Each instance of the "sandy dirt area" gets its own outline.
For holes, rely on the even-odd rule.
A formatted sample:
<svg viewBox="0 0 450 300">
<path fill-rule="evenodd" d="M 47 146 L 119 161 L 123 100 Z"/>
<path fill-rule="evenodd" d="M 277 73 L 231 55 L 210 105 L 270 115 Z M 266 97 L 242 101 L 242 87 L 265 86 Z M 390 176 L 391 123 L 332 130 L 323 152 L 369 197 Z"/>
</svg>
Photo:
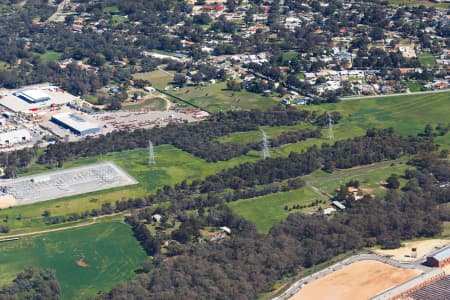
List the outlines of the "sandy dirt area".
<svg viewBox="0 0 450 300">
<path fill-rule="evenodd" d="M 430 240 L 414 241 L 408 242 L 404 242 L 402 247 L 395 249 L 384 250 L 378 249 L 372 251 L 380 255 L 387 256 L 393 259 L 400 261 L 413 261 L 425 257 L 429 254 L 441 248 L 450 244 L 450 240 L 442 239 L 434 239 Z M 412 248 L 416 248 L 417 256 L 416 258 L 412 257 Z"/>
<path fill-rule="evenodd" d="M 4 195 L 0 197 L 0 208 L 7 208 L 16 204 L 16 199 L 11 195 Z"/>
<path fill-rule="evenodd" d="M 417 276 L 422 271 L 413 269 L 401 269 L 376 261 L 368 260 L 354 263 L 325 276 L 306 285 L 296 294 L 288 300 L 307 300 L 311 299 L 332 300 L 343 300 L 350 299 L 355 300 L 364 299 L 368 299 L 383 291 L 406 281 Z"/>
</svg>

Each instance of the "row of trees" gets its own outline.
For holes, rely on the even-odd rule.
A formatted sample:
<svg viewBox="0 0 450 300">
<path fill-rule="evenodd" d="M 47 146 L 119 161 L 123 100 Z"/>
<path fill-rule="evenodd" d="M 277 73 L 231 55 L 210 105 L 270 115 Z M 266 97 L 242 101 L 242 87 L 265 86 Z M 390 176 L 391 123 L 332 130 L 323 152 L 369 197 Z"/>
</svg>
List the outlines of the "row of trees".
<svg viewBox="0 0 450 300">
<path fill-rule="evenodd" d="M 61 288 L 56 278 L 55 272 L 50 270 L 39 270 L 32 268 L 28 268 L 17 275 L 12 284 L 4 286 L 0 290 L 0 299 L 51 299 L 53 300 L 60 299 Z"/>
<path fill-rule="evenodd" d="M 390 248 L 399 246 L 401 239 L 434 236 L 442 231 L 441 220 L 448 216 L 441 216 L 437 209 L 437 204 L 433 199 L 433 193 L 437 188 L 435 184 L 437 180 L 429 171 L 439 168 L 441 176 L 450 178 L 450 165 L 446 162 L 428 164 L 426 160 L 421 159 L 415 163 L 419 169 L 410 180 L 402 193 L 396 190 L 389 191 L 384 199 L 365 197 L 346 210 L 346 214 L 338 214 L 332 218 L 317 216 L 309 216 L 298 213 L 292 214 L 283 222 L 273 227 L 267 235 L 260 235 L 252 224 L 233 214 L 228 207 L 221 205 L 208 209 L 208 216 L 190 216 L 182 228 L 186 228 L 186 232 L 176 234 L 182 236 L 190 232 L 194 234 L 200 226 L 208 225 L 207 219 L 215 218 L 217 222 L 213 225 L 230 227 L 233 233 L 232 237 L 219 243 L 209 242 L 198 245 L 190 238 L 179 244 L 177 257 L 173 259 L 166 258 L 161 254 L 156 255 L 150 264 L 146 264 L 145 271 L 130 282 L 118 284 L 110 293 L 101 296 L 105 299 L 130 298 L 173 299 L 181 297 L 192 299 L 206 298 L 211 299 L 255 299 L 263 292 L 270 291 L 276 281 L 285 276 L 294 274 L 300 270 L 322 263 L 339 254 L 377 244 Z M 425 168 L 418 165 L 425 164 Z M 446 187 L 447 194 L 450 189 Z"/>
<path fill-rule="evenodd" d="M 246 145 L 230 144 L 226 145 L 217 143 L 212 139 L 235 132 L 243 132 L 257 129 L 261 126 L 286 126 L 304 123 L 308 123 L 320 126 L 326 124 L 326 114 L 319 115 L 315 112 L 304 111 L 288 108 L 277 107 L 267 111 L 254 110 L 250 111 L 239 111 L 215 114 L 210 120 L 202 122 L 189 124 L 171 125 L 164 128 L 155 128 L 147 130 L 138 130 L 131 132 L 116 131 L 96 138 L 89 138 L 82 141 L 71 143 L 65 143 L 61 142 L 48 146 L 46 152 L 37 159 L 40 164 L 46 164 L 51 165 L 80 157 L 97 155 L 103 153 L 128 150 L 138 148 L 143 148 L 147 146 L 148 140 L 152 141 L 154 145 L 171 144 L 181 149 L 210 161 L 225 160 L 246 153 Z M 297 136 L 299 140 L 309 137 L 316 137 L 318 132 L 303 131 Z M 340 118 L 339 113 L 333 113 L 333 119 L 336 123 Z M 288 138 L 284 138 L 285 142 L 289 142 Z M 277 142 L 281 143 L 283 139 Z M 220 149 L 222 151 L 214 151 Z"/>
</svg>

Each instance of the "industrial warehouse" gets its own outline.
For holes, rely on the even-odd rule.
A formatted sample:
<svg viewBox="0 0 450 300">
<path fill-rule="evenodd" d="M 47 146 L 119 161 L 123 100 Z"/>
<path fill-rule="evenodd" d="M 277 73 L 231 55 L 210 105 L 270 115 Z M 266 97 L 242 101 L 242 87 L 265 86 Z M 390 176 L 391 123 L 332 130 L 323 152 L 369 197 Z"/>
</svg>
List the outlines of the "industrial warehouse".
<svg viewBox="0 0 450 300">
<path fill-rule="evenodd" d="M 94 134 L 100 132 L 100 127 L 96 124 L 92 122 L 88 121 L 78 114 L 68 112 L 66 113 L 62 113 L 56 114 L 52 116 L 51 121 L 55 123 L 64 128 L 68 129 L 77 135 L 81 135 Z"/>
<path fill-rule="evenodd" d="M 17 90 L 6 90 L 2 91 L 0 99 L 0 104 L 9 110 L 16 113 L 33 114 L 52 107 L 56 107 L 64 105 L 72 101 L 74 101 L 79 98 L 65 92 L 57 87 L 48 85 L 42 85 L 40 86 L 29 86 L 29 87 Z"/>
<path fill-rule="evenodd" d="M 17 130 L 0 133 L 0 146 L 6 146 L 27 142 L 31 140 L 31 136 L 29 131 L 26 129 L 21 129 Z"/>
</svg>

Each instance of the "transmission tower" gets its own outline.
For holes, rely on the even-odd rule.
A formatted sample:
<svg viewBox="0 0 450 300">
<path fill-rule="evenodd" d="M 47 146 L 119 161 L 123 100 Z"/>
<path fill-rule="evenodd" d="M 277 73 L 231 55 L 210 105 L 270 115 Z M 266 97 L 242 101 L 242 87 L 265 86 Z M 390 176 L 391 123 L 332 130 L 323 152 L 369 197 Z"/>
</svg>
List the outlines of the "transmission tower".
<svg viewBox="0 0 450 300">
<path fill-rule="evenodd" d="M 328 112 L 327 114 L 328 118 L 328 138 L 329 140 L 333 140 L 334 139 L 333 128 L 333 121 L 331 116 Z"/>
<path fill-rule="evenodd" d="M 270 157 L 269 149 L 269 145 L 265 131 L 262 131 L 262 147 L 263 145 L 262 154 L 264 159 Z"/>
<path fill-rule="evenodd" d="M 156 164 L 155 160 L 154 151 L 153 145 L 151 141 L 149 141 L 149 156 L 148 165 L 151 166 Z"/>
</svg>

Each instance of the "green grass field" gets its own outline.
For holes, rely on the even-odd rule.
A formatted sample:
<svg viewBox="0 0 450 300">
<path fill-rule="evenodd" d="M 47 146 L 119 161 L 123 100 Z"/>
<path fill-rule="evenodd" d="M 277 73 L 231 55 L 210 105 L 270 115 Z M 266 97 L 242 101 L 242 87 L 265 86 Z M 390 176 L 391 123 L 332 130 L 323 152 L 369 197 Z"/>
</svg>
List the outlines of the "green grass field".
<svg viewBox="0 0 450 300">
<path fill-rule="evenodd" d="M 381 196 L 385 194 L 386 190 L 381 184 L 392 174 L 396 174 L 400 176 L 404 175 L 404 171 L 409 168 L 410 170 L 412 167 L 405 164 L 398 164 L 394 166 L 387 166 L 387 167 L 365 172 L 360 174 L 350 175 L 345 175 L 346 171 L 342 172 L 342 176 L 338 178 L 331 178 L 330 180 L 326 180 L 326 176 L 322 181 L 316 183 L 312 183 L 312 185 L 330 194 L 335 194 L 336 188 L 338 188 L 351 180 L 358 180 L 360 183 L 360 188 L 365 189 L 367 193 L 372 193 L 378 196 Z M 401 185 L 405 184 L 407 180 L 400 178 Z"/>
<path fill-rule="evenodd" d="M 430 1 L 412 0 L 389 0 L 387 1 L 391 4 L 399 5 L 403 5 L 413 7 L 415 7 L 423 5 L 427 7 L 433 7 L 442 9 L 446 9 L 450 6 L 449 5 L 448 3 L 439 3 Z"/>
<path fill-rule="evenodd" d="M 222 82 L 204 87 L 189 86 L 182 88 L 177 91 L 171 91 L 169 92 L 183 99 L 195 104 L 212 112 L 223 111 L 235 109 L 258 109 L 265 110 L 276 105 L 282 99 L 277 97 L 265 96 L 249 92 L 244 89 L 238 92 L 229 90 L 226 87 L 226 83 Z"/>
<path fill-rule="evenodd" d="M 195 86 L 187 86 L 175 91 L 170 89 L 168 92 L 212 112 L 222 111 L 234 109 L 258 109 L 265 110 L 278 104 L 281 98 L 276 97 L 268 97 L 243 90 L 238 92 L 226 89 L 226 83 L 220 82 L 215 84 L 203 87 Z M 159 70 L 151 72 L 141 73 L 134 74 L 134 78 L 139 79 L 145 79 L 151 82 L 156 87 L 162 89 L 169 85 L 172 81 L 174 72 L 170 72 Z"/>
<path fill-rule="evenodd" d="M 124 110 L 136 111 L 141 109 L 150 110 L 162 111 L 166 109 L 166 104 L 167 104 L 166 100 L 165 100 L 161 98 L 158 97 L 154 98 L 145 100 L 140 103 L 136 104 L 123 105 L 122 108 Z"/>
<path fill-rule="evenodd" d="M 173 79 L 175 72 L 170 71 L 156 70 L 152 72 L 138 73 L 133 76 L 136 79 L 142 79 L 147 80 L 155 87 L 160 89 L 164 89 Z"/>
<path fill-rule="evenodd" d="M 46 51 L 46 52 L 42 54 L 38 54 L 43 62 L 46 63 L 51 62 L 55 62 L 59 60 L 61 58 L 62 54 L 61 52 L 57 52 L 49 50 Z"/>
<path fill-rule="evenodd" d="M 217 141 L 224 143 L 232 143 L 247 144 L 256 141 L 261 140 L 261 134 L 262 134 L 260 130 L 256 130 L 254 131 L 242 132 L 234 133 L 218 138 Z M 294 131 L 302 129 L 314 129 L 315 126 L 307 124 L 297 124 L 299 125 L 287 126 L 280 126 L 276 127 L 266 126 L 261 126 L 260 129 L 265 131 L 267 135 L 268 139 L 275 138 L 279 136 L 282 132 L 289 131 Z"/>
<path fill-rule="evenodd" d="M 430 53 L 421 53 L 419 56 L 419 60 L 421 64 L 421 65 L 429 67 L 434 67 L 436 64 L 436 58 Z"/>
<path fill-rule="evenodd" d="M 103 12 L 113 14 L 119 13 L 120 11 L 118 7 L 116 6 L 111 6 L 103 8 Z"/>
<path fill-rule="evenodd" d="M 322 112 L 331 111 L 337 111 L 341 113 L 342 117 L 339 123 L 333 126 L 334 138 L 337 140 L 359 136 L 365 134 L 366 130 L 371 127 L 384 128 L 393 127 L 396 133 L 404 135 L 416 135 L 424 130 L 425 125 L 429 123 L 435 126 L 439 123 L 447 124 L 449 121 L 448 115 L 450 114 L 450 92 L 444 92 L 442 93 L 382 97 L 378 98 L 346 100 L 336 104 L 313 105 L 299 108 Z M 298 143 L 285 145 L 273 150 L 274 154 L 281 155 L 287 155 L 292 151 L 301 151 L 315 144 L 320 145 L 325 142 L 331 142 L 326 139 L 327 135 L 327 129 L 323 129 L 322 134 L 323 138 L 317 139 L 311 139 Z M 234 133 L 220 139 L 223 141 L 237 141 L 241 140 L 247 143 L 257 141 L 261 139 L 261 134 L 259 130 L 243 133 Z M 450 133 L 445 136 L 436 138 L 437 142 L 441 144 L 444 148 L 450 148 Z M 268 135 L 270 136 L 270 129 L 266 128 Z M 273 130 L 275 134 L 279 130 L 275 128 Z"/>
<path fill-rule="evenodd" d="M 307 208 L 303 210 L 294 210 L 289 212 L 284 209 L 286 205 L 290 206 L 298 204 L 301 205 L 306 205 L 312 203 L 317 199 L 321 200 L 325 200 L 324 196 L 316 193 L 309 187 L 303 187 L 303 188 L 287 192 L 282 192 L 249 199 L 241 200 L 234 202 L 230 202 L 228 205 L 233 211 L 248 220 L 256 224 L 260 232 L 267 233 L 271 227 L 285 219 L 290 213 L 302 211 L 305 212 L 310 212 L 318 208 Z M 322 206 L 326 206 L 323 203 Z"/>
<path fill-rule="evenodd" d="M 62 299 L 86 299 L 94 296 L 99 290 L 107 292 L 118 282 L 132 279 L 136 275 L 135 270 L 139 269 L 142 262 L 146 260 L 147 256 L 133 235 L 129 225 L 117 222 L 108 222 L 71 230 L 45 234 L 23 238 L 17 241 L 0 243 L 0 286 L 10 283 L 25 267 L 32 266 L 39 268 L 48 268 L 56 270 L 56 275 L 62 289 Z M 82 260 L 86 265 L 80 266 L 78 260 Z"/>
</svg>

